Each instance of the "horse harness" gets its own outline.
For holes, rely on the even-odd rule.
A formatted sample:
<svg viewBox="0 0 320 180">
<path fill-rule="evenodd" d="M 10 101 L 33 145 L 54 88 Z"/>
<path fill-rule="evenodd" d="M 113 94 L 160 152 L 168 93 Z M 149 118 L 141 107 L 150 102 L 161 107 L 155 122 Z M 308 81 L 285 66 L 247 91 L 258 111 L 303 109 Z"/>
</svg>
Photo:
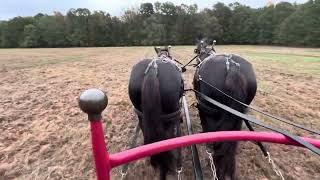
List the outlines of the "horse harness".
<svg viewBox="0 0 320 180">
<path fill-rule="evenodd" d="M 158 73 L 158 67 L 157 60 L 161 60 L 161 62 L 165 63 L 169 63 L 175 66 L 176 69 L 180 72 L 182 72 L 182 68 L 180 67 L 178 62 L 171 57 L 170 55 L 161 53 L 157 58 L 153 58 L 151 62 L 148 65 L 144 73 L 146 75 L 150 69 L 151 68 L 152 68 L 156 69 L 156 73 Z"/>
<path fill-rule="evenodd" d="M 157 71 L 155 72 L 158 73 L 158 66 L 157 61 L 160 60 L 161 60 L 162 63 L 167 63 L 171 64 L 180 72 L 182 72 L 181 68 L 178 63 L 176 63 L 170 55 L 166 52 L 162 52 L 161 54 L 160 52 L 157 58 L 153 58 L 149 64 L 144 72 L 145 76 L 148 73 L 151 68 L 153 68 Z M 168 114 L 164 114 L 160 115 L 160 119 L 172 119 L 176 118 L 181 115 L 181 107 L 180 109 L 174 112 Z M 143 113 L 139 110 L 135 108 L 134 109 L 134 110 L 140 118 L 141 117 L 143 116 Z"/>
<path fill-rule="evenodd" d="M 236 62 L 232 59 L 232 54 L 220 54 L 210 53 L 210 55 L 200 62 L 197 66 L 197 72 L 199 70 L 202 64 L 212 59 L 213 57 L 218 56 L 224 56 L 226 60 L 225 61 L 225 62 L 227 73 L 229 72 L 231 67 L 235 67 L 234 69 L 239 72 L 240 70 L 240 64 Z M 209 115 L 215 115 L 218 111 L 218 110 L 209 106 L 205 103 L 198 98 L 200 97 L 196 97 L 198 101 L 197 106 L 198 109 Z M 202 79 L 201 75 L 198 74 L 198 76 L 197 81 L 200 82 L 200 81 L 209 86 L 213 88 L 226 96 L 230 97 L 229 96 L 219 89 L 212 85 Z M 256 143 L 259 147 L 265 157 L 268 157 L 268 152 L 264 146 L 261 142 L 256 142 Z M 254 131 L 253 127 L 251 125 L 248 121 L 245 120 L 244 122 L 250 131 Z M 207 154 L 209 152 L 210 156 L 212 153 L 212 151 L 210 155 L 210 150 L 207 150 Z M 204 101 L 209 101 L 205 99 L 204 99 Z"/>
<path fill-rule="evenodd" d="M 227 73 L 229 72 L 230 68 L 231 67 L 235 67 L 236 72 L 237 71 L 240 71 L 240 64 L 236 62 L 232 59 L 232 54 L 217 54 L 212 51 L 212 50 L 209 52 L 209 56 L 202 60 L 198 57 L 199 61 L 198 65 L 196 67 L 196 71 L 198 74 L 197 81 L 200 82 L 206 83 L 207 82 L 203 81 L 202 77 L 199 73 L 199 70 L 203 63 L 205 63 L 209 61 L 213 58 L 217 56 L 224 56 L 225 58 L 225 62 Z M 198 97 L 197 96 L 198 104 L 198 108 L 202 110 L 207 114 L 214 114 L 218 111 L 208 106 L 203 102 L 198 99 Z"/>
<path fill-rule="evenodd" d="M 166 114 L 164 114 L 160 115 L 160 119 L 164 120 L 162 119 L 164 119 L 168 120 L 176 118 L 179 116 L 180 118 L 181 111 L 180 109 L 172 113 Z M 143 117 L 143 112 L 142 112 L 136 108 L 134 108 L 134 110 L 138 116 L 139 117 L 143 118 L 141 117 Z"/>
<path fill-rule="evenodd" d="M 157 61 L 160 60 L 161 60 L 162 63 L 167 63 L 171 64 L 181 73 L 182 73 L 182 69 L 177 62 L 166 52 L 166 54 L 162 53 L 159 54 L 157 58 L 152 59 L 152 61 L 150 62 L 145 70 L 144 74 L 146 75 L 152 67 L 153 68 L 157 71 L 155 72 L 158 73 L 158 66 Z M 175 121 L 174 131 L 174 135 L 178 137 L 179 136 L 181 136 L 181 130 L 180 123 L 182 122 L 181 118 L 181 106 L 177 111 L 167 114 L 161 114 L 160 116 L 160 120 L 164 120 L 167 122 L 169 122 L 175 119 L 177 119 L 176 123 Z M 178 176 L 182 171 L 182 163 L 181 158 L 177 158 L 177 170 Z M 143 117 L 143 112 L 139 110 L 136 108 L 134 108 L 134 110 L 139 118 L 140 119 L 144 118 Z"/>
<path fill-rule="evenodd" d="M 200 68 L 202 64 L 208 61 L 217 56 L 224 56 L 226 60 L 225 62 L 227 71 L 229 71 L 230 67 L 234 65 L 236 68 L 236 69 L 240 71 L 240 64 L 236 62 L 232 59 L 232 54 L 217 54 L 212 51 L 210 51 L 209 54 L 208 58 L 207 56 L 204 60 L 201 60 L 198 56 L 198 61 L 199 61 L 198 65 L 195 67 Z"/>
<path fill-rule="evenodd" d="M 181 71 L 181 67 L 174 61 L 170 55 L 166 52 L 166 54 L 162 53 L 159 54 L 157 58 L 153 58 L 145 70 L 144 74 L 146 75 L 152 67 L 153 68 L 157 71 L 155 72 L 158 73 L 158 66 L 157 61 L 160 60 L 162 61 L 160 62 L 172 64 L 179 72 L 183 72 Z M 160 119 L 171 119 L 175 118 L 179 115 L 180 117 L 181 111 L 180 109 L 175 112 L 167 114 L 164 114 L 160 116 Z M 143 115 L 143 113 L 139 110 L 135 108 L 134 109 L 138 116 L 142 117 Z"/>
</svg>

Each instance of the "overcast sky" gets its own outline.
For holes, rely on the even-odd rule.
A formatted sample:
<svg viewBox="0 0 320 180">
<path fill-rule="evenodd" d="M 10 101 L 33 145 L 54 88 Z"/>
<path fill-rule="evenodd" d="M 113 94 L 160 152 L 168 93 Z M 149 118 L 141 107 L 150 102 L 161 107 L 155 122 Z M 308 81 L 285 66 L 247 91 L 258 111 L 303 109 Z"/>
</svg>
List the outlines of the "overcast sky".
<svg viewBox="0 0 320 180">
<path fill-rule="evenodd" d="M 0 0 L 0 20 L 5 20 L 17 16 L 31 16 L 35 15 L 40 12 L 43 13 L 50 14 L 54 11 L 59 11 L 63 13 L 67 12 L 71 8 L 87 8 L 91 10 L 102 10 L 116 16 L 121 15 L 125 9 L 132 7 L 138 7 L 138 5 L 144 2 L 157 2 L 155 1 L 164 2 L 169 1 L 178 4 L 184 3 L 185 4 L 198 4 L 199 8 L 202 9 L 206 7 L 210 7 L 220 0 L 157 0 Z M 238 1 L 242 3 L 248 5 L 252 7 L 261 7 L 267 4 L 267 0 L 239 0 Z M 292 2 L 303 3 L 308 0 L 284 0 L 288 2 Z M 238 0 L 224 0 L 219 1 L 227 4 Z M 280 2 L 282 0 L 273 0 L 274 3 Z"/>
</svg>

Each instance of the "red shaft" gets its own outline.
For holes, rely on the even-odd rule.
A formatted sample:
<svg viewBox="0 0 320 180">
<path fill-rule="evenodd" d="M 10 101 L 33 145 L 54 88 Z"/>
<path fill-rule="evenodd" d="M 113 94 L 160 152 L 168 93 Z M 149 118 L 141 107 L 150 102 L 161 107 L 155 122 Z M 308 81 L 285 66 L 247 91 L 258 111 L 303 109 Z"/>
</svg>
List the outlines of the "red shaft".
<svg viewBox="0 0 320 180">
<path fill-rule="evenodd" d="M 261 132 L 239 131 L 222 131 L 218 132 L 203 133 L 180 137 L 166 140 L 142 146 L 121 152 L 110 155 L 110 163 L 112 168 L 135 160 L 153 155 L 162 152 L 170 150 L 181 147 L 189 146 L 193 144 L 198 144 L 211 142 L 234 141 L 254 141 L 275 143 L 299 146 L 297 143 L 289 139 L 285 136 L 277 133 Z M 301 138 L 310 143 L 319 148 L 320 148 L 320 140 L 317 140 L 309 138 Z"/>
<path fill-rule="evenodd" d="M 95 163 L 97 179 L 100 180 L 110 180 L 110 171 L 111 167 L 110 166 L 109 155 L 107 151 L 106 146 L 104 139 L 104 135 L 101 120 L 99 120 L 94 121 L 90 121 L 91 129 L 92 142 L 93 154 Z"/>
</svg>

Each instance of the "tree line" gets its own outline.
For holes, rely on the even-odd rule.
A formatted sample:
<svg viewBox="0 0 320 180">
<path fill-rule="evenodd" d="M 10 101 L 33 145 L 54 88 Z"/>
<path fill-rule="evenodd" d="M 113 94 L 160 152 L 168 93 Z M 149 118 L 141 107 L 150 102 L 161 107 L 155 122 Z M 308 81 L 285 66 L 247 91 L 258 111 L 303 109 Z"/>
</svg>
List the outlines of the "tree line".
<svg viewBox="0 0 320 180">
<path fill-rule="evenodd" d="M 320 46 L 320 0 L 309 0 L 308 2 L 299 5 L 286 2 L 282 2 L 275 5 L 256 9 L 239 3 L 234 3 L 227 5 L 223 3 L 217 3 L 212 7 L 200 11 L 197 5 L 178 5 L 168 2 L 162 3 L 158 2 L 154 3 L 142 3 L 139 8 L 126 10 L 123 15 L 119 17 L 113 16 L 103 11 L 91 11 L 85 8 L 70 9 L 65 15 L 59 12 L 54 12 L 53 16 L 40 13 L 32 17 L 16 17 L 9 20 L 0 22 L 0 47 L 5 48 L 28 47 L 32 48 L 37 47 L 84 47 L 107 46 L 127 46 L 150 45 L 162 45 L 166 44 L 177 45 L 187 45 L 194 44 L 196 38 L 203 37 L 207 37 L 218 40 L 218 44 L 253 44 L 299 46 Z"/>
</svg>

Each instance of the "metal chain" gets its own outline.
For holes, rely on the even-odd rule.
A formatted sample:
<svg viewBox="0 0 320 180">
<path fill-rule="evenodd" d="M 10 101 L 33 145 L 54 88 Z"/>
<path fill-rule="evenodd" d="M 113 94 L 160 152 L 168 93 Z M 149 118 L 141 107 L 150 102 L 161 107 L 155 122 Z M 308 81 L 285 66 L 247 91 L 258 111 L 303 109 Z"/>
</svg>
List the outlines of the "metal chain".
<svg viewBox="0 0 320 180">
<path fill-rule="evenodd" d="M 271 164 L 273 170 L 276 174 L 276 175 L 280 177 L 281 180 L 285 180 L 280 170 L 277 166 L 274 161 L 271 157 L 270 153 L 268 152 L 267 151 L 268 156 L 265 157 L 268 161 L 269 164 Z"/>
<path fill-rule="evenodd" d="M 181 180 L 181 174 L 183 170 L 183 167 L 179 167 L 181 168 L 177 168 L 177 172 L 176 170 L 177 174 L 177 179 L 180 180 Z"/>
<path fill-rule="evenodd" d="M 120 172 L 121 176 L 121 180 L 124 180 L 125 176 L 126 178 L 127 172 L 128 171 L 124 172 L 123 172 L 121 169 Z"/>
<path fill-rule="evenodd" d="M 206 152 L 208 154 L 210 162 L 211 169 L 213 178 L 213 180 L 218 180 L 217 173 L 216 172 L 216 168 L 214 164 L 212 152 L 211 154 L 207 149 Z"/>
</svg>

